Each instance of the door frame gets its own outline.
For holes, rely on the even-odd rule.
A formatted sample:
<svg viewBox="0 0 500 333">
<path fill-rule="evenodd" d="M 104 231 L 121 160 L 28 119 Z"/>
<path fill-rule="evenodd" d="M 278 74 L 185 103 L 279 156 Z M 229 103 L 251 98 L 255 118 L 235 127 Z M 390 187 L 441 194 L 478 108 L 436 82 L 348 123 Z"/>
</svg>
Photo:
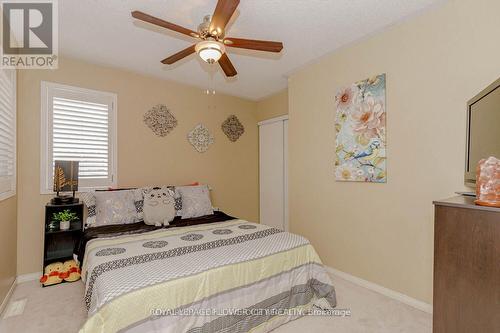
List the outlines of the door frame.
<svg viewBox="0 0 500 333">
<path fill-rule="evenodd" d="M 268 119 L 258 122 L 258 126 L 264 125 L 280 121 L 284 121 L 289 119 L 289 116 L 287 115 L 282 115 L 284 116 L 280 116 Z"/>
</svg>

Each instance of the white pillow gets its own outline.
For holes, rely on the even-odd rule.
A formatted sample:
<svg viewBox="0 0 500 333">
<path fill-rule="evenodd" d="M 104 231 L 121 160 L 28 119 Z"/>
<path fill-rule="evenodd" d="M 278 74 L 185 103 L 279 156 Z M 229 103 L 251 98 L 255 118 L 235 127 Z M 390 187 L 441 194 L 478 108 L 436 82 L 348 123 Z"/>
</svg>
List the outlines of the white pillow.
<svg viewBox="0 0 500 333">
<path fill-rule="evenodd" d="M 182 202 L 182 206 L 181 215 L 182 219 L 198 217 L 206 215 L 210 215 L 214 214 L 212 205 L 210 199 L 209 190 L 207 185 L 201 185 L 197 186 L 188 186 L 176 187 L 181 196 Z"/>
<path fill-rule="evenodd" d="M 96 222 L 91 226 L 100 226 L 118 224 L 124 224 L 133 223 L 138 221 L 137 211 L 134 202 L 134 190 L 122 190 L 118 191 L 98 191 L 94 192 L 96 207 Z"/>
<path fill-rule="evenodd" d="M 143 208 L 144 224 L 160 226 L 163 225 L 167 226 L 176 216 L 175 203 L 175 193 L 168 188 L 164 187 L 162 188 L 157 188 L 144 191 L 144 204 Z"/>
</svg>

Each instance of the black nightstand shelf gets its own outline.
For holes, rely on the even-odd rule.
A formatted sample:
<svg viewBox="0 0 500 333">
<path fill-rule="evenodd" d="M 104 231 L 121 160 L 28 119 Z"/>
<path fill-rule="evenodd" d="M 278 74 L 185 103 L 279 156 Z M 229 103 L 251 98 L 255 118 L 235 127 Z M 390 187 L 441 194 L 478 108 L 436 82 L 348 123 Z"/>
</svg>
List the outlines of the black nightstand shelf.
<svg viewBox="0 0 500 333">
<path fill-rule="evenodd" d="M 51 263 L 60 261 L 61 262 L 72 259 L 75 246 L 82 234 L 83 230 L 83 203 L 75 203 L 77 204 L 57 205 L 47 204 L 45 210 L 45 228 L 43 265 L 42 272 L 44 272 L 45 266 Z M 53 214 L 64 210 L 69 210 L 75 213 L 77 217 L 77 220 L 71 222 L 69 230 L 49 229 L 49 224 L 51 223 Z"/>
<path fill-rule="evenodd" d="M 45 234 L 53 234 L 71 232 L 81 232 L 82 230 L 80 221 L 74 221 L 76 222 L 71 222 L 70 227 L 70 228 L 66 230 L 62 230 L 58 229 L 52 230 L 46 228 Z"/>
</svg>

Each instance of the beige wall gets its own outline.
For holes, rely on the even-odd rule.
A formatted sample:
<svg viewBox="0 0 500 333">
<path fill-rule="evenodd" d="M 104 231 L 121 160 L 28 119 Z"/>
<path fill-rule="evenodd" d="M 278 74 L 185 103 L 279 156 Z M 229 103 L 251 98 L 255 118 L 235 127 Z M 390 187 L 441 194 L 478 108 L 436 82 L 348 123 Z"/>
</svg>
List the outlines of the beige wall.
<svg viewBox="0 0 500 333">
<path fill-rule="evenodd" d="M 8 199 L 0 201 L 0 282 L 0 304 L 3 301 L 11 286 L 15 279 L 16 275 L 16 220 L 17 222 L 16 213 L 17 200 L 15 196 Z"/>
<path fill-rule="evenodd" d="M 75 60 L 62 58 L 58 71 L 39 70 L 21 71 L 18 77 L 19 87 L 19 177 L 18 199 L 20 203 L 18 213 L 18 275 L 41 270 L 43 242 L 43 218 L 44 206 L 51 196 L 40 196 L 40 84 L 41 80 L 118 93 L 118 186 L 123 187 L 162 184 L 182 184 L 199 181 L 213 186 L 212 197 L 214 204 L 230 214 L 254 221 L 258 220 L 258 145 L 256 120 L 254 114 L 257 103 L 220 94 L 215 96 L 215 108 L 208 109 L 207 98 L 200 89 L 151 78 L 120 70 L 93 65 Z M 178 120 L 178 126 L 165 138 L 156 137 L 143 123 L 143 115 L 150 108 L 159 103 L 166 104 Z M 197 153 L 186 139 L 187 133 L 200 122 L 205 124 L 214 136 L 216 141 L 205 154 Z M 245 134 L 235 143 L 230 142 L 220 129 L 222 123 L 229 114 L 236 114 L 245 127 Z"/>
<path fill-rule="evenodd" d="M 451 196 L 455 191 L 463 189 L 466 102 L 500 76 L 500 26 L 498 16 L 500 12 L 500 0 L 462 0 L 448 2 L 442 6 L 377 35 L 345 48 L 292 75 L 289 81 L 290 195 L 291 230 L 309 238 L 327 265 L 427 302 L 432 302 L 433 234 L 433 200 Z M 340 87 L 380 73 L 387 73 L 387 94 L 388 184 L 343 183 L 334 181 L 334 94 Z"/>
<path fill-rule="evenodd" d="M 286 89 L 259 101 L 258 100 L 255 114 L 258 122 L 260 121 L 284 115 L 288 114 L 288 89 Z"/>
</svg>

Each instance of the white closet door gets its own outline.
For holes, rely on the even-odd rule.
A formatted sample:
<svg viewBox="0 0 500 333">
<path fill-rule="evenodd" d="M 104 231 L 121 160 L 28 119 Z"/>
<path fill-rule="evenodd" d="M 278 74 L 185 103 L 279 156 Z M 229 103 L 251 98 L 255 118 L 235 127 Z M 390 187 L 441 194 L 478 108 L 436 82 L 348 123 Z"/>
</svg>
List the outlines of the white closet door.
<svg viewBox="0 0 500 333">
<path fill-rule="evenodd" d="M 260 176 L 260 223 L 281 229 L 284 229 L 284 151 L 283 138 L 284 134 L 283 121 L 274 122 L 263 124 L 259 126 Z"/>
</svg>

